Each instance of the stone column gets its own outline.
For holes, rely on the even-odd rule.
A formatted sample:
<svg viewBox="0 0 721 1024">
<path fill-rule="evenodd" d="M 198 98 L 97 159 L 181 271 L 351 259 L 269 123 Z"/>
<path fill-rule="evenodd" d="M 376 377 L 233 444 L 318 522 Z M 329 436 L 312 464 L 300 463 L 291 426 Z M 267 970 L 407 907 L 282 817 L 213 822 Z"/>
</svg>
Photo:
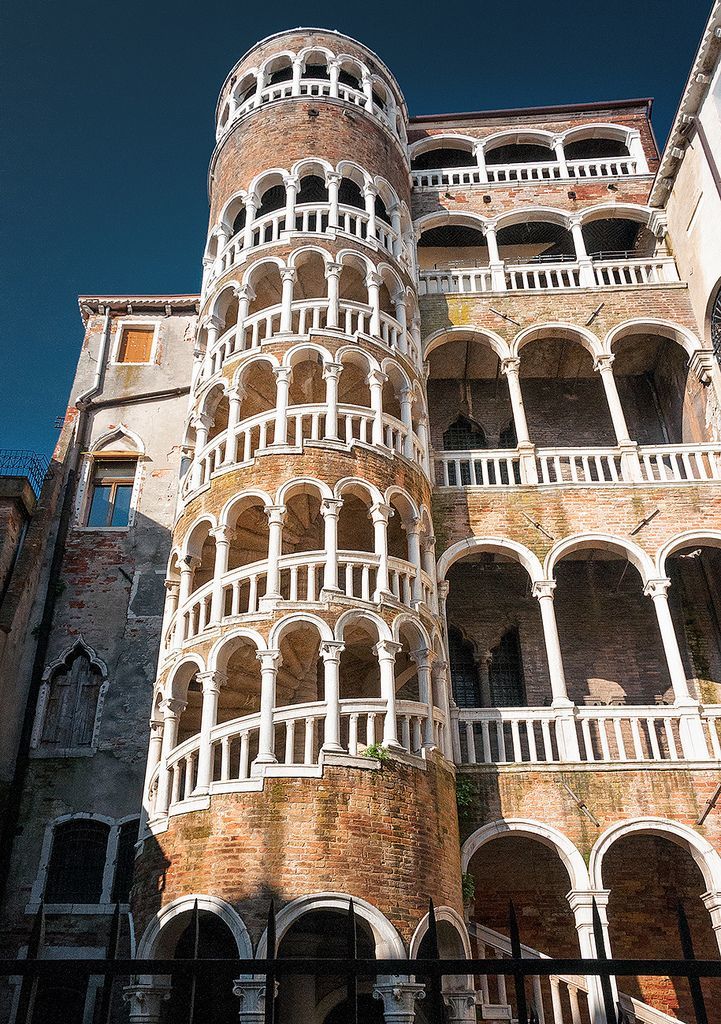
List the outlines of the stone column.
<svg viewBox="0 0 721 1024">
<path fill-rule="evenodd" d="M 553 579 L 533 582 L 532 594 L 539 601 L 549 672 L 552 695 L 552 706 L 556 711 L 555 719 L 557 739 L 561 760 L 578 761 L 580 756 L 575 724 L 575 707 L 568 697 L 561 651 L 554 608 L 554 592 L 557 584 Z"/>
<path fill-rule="evenodd" d="M 164 636 L 167 630 L 169 624 L 178 608 L 179 600 L 179 579 L 165 578 L 164 583 L 166 591 L 166 596 L 164 608 L 163 622 L 161 634 Z"/>
<path fill-rule="evenodd" d="M 394 203 L 388 210 L 391 220 L 391 226 L 394 234 L 393 245 L 393 254 L 397 259 L 401 256 L 403 247 L 401 233 L 402 233 L 401 218 L 401 209 L 398 203 Z"/>
<path fill-rule="evenodd" d="M 157 813 L 157 806 L 151 809 L 148 802 L 150 786 L 152 777 L 161 760 L 163 736 L 163 719 L 157 716 L 157 711 L 154 707 L 149 723 L 150 729 L 149 743 L 143 789 L 141 830 L 151 813 Z"/>
<path fill-rule="evenodd" d="M 123 1001 L 129 1005 L 129 1024 L 160 1024 L 162 1004 L 170 998 L 172 987 L 169 979 L 158 980 L 148 979 L 131 983 L 123 989 Z"/>
<path fill-rule="evenodd" d="M 421 518 L 416 517 L 403 521 L 402 528 L 406 532 L 408 552 L 408 560 L 416 569 L 412 584 L 412 593 L 411 597 L 413 605 L 417 607 L 423 600 L 423 590 L 421 578 L 422 565 L 420 536 L 421 526 Z"/>
<path fill-rule="evenodd" d="M 329 73 L 330 77 L 330 94 L 331 98 L 339 98 L 339 83 L 340 65 L 337 59 L 330 59 L 328 62 Z"/>
<path fill-rule="evenodd" d="M 431 664 L 433 652 L 427 649 L 422 649 L 411 653 L 411 658 L 416 664 L 418 677 L 420 702 L 426 705 L 426 716 L 423 728 L 423 746 L 426 750 L 436 746 L 434 732 L 434 707 Z"/>
<path fill-rule="evenodd" d="M 262 104 L 262 91 L 264 87 L 264 78 L 263 74 L 259 73 L 256 76 L 256 88 L 253 100 L 253 107 L 256 108 Z"/>
<path fill-rule="evenodd" d="M 522 391 L 520 384 L 520 357 L 510 357 L 501 360 L 501 371 L 507 377 L 514 425 L 517 439 L 517 447 L 520 455 L 521 479 L 523 483 L 534 484 L 538 482 L 538 475 L 535 452 L 535 446 L 530 440 Z"/>
<path fill-rule="evenodd" d="M 648 173 L 648 163 L 642 142 L 638 131 L 631 131 L 627 138 L 627 145 L 630 156 L 636 161 L 636 174 L 641 175 Z"/>
<path fill-rule="evenodd" d="M 303 68 L 303 64 L 302 59 L 295 57 L 292 62 L 292 78 L 291 95 L 295 97 L 301 95 L 301 79 Z"/>
<path fill-rule="evenodd" d="M 383 409 L 383 385 L 388 379 L 387 375 L 380 370 L 375 369 L 370 372 L 366 381 L 370 391 L 370 403 L 374 416 L 372 427 L 372 445 L 380 447 L 384 446 Z"/>
<path fill-rule="evenodd" d="M 223 604 L 223 578 L 228 570 L 230 544 L 235 533 L 229 526 L 221 526 L 210 531 L 210 535 L 214 538 L 216 546 L 210 620 L 211 625 L 218 625 L 222 620 L 224 611 Z"/>
<path fill-rule="evenodd" d="M 321 645 L 320 653 L 324 664 L 324 695 L 326 707 L 325 729 L 323 747 L 323 751 L 342 752 L 343 748 L 340 742 L 340 730 L 341 722 L 340 717 L 339 674 L 340 658 L 345 645 L 338 641 L 324 641 Z"/>
<path fill-rule="evenodd" d="M 336 172 L 326 172 L 325 181 L 329 197 L 329 227 L 335 228 L 339 227 L 339 189 L 341 181 L 341 175 Z"/>
<path fill-rule="evenodd" d="M 376 589 L 372 599 L 379 603 L 386 598 L 391 598 L 388 570 L 387 527 L 389 519 L 393 514 L 393 509 L 389 506 L 382 503 L 376 503 L 370 509 L 370 515 L 374 528 L 374 543 L 375 553 L 379 560 L 377 570 Z"/>
<path fill-rule="evenodd" d="M 386 710 L 384 719 L 383 744 L 387 748 L 403 749 L 397 737 L 396 697 L 394 668 L 396 655 L 402 648 L 401 644 L 387 640 L 381 640 L 372 648 L 379 661 L 381 698 L 386 704 Z"/>
<path fill-rule="evenodd" d="M 444 661 L 437 661 L 432 665 L 433 690 L 440 702 L 445 718 L 445 727 L 442 731 L 443 742 L 442 747 L 444 756 L 450 760 L 454 760 L 453 740 L 452 699 L 450 693 L 448 663 Z M 460 764 L 460 746 L 458 762 Z"/>
<path fill-rule="evenodd" d="M 721 891 L 709 891 L 701 894 L 701 898 L 711 918 L 711 923 L 719 948 L 721 952 Z"/>
<path fill-rule="evenodd" d="M 177 744 L 177 739 L 180 716 L 187 706 L 187 702 L 172 698 L 168 698 L 160 705 L 163 716 L 163 731 L 161 756 L 156 804 L 156 815 L 165 815 L 168 811 L 170 800 L 170 774 L 167 763 L 169 755 Z"/>
<path fill-rule="evenodd" d="M 370 77 L 366 76 L 362 78 L 362 90 L 366 99 L 366 109 L 372 113 L 373 111 L 372 82 Z"/>
<path fill-rule="evenodd" d="M 212 760 L 211 733 L 217 722 L 218 707 L 220 690 L 225 682 L 225 677 L 222 673 L 215 671 L 198 672 L 198 678 L 202 684 L 202 709 L 196 785 L 194 795 L 208 794 L 212 780 Z"/>
<path fill-rule="evenodd" d="M 424 410 L 418 417 L 417 433 L 419 442 L 422 450 L 423 464 L 423 468 L 428 478 L 432 480 L 430 444 L 429 443 L 428 418 Z"/>
<path fill-rule="evenodd" d="M 413 460 L 414 456 L 413 449 L 413 438 L 412 405 L 415 397 L 410 387 L 403 387 L 399 394 L 401 419 L 405 429 L 405 435 L 403 441 L 403 453 L 406 458 Z"/>
<path fill-rule="evenodd" d="M 282 529 L 286 510 L 286 506 L 269 506 L 264 509 L 269 522 L 268 563 L 266 593 L 261 600 L 261 605 L 280 599 L 280 571 L 279 562 L 282 550 Z M 269 610 L 265 608 L 261 610 Z"/>
<path fill-rule="evenodd" d="M 326 383 L 326 397 L 325 432 L 325 440 L 338 440 L 338 378 L 343 368 L 341 363 L 325 363 L 323 367 L 323 378 Z"/>
<path fill-rule="evenodd" d="M 373 991 L 374 998 L 381 1000 L 383 1004 L 385 1024 L 414 1024 L 415 1018 L 415 1002 L 425 997 L 425 986 L 398 979 L 392 979 L 375 985 Z"/>
<path fill-rule="evenodd" d="M 323 599 L 329 598 L 339 591 L 338 582 L 338 563 L 337 532 L 338 516 L 343 503 L 341 499 L 332 499 L 324 498 L 321 503 L 321 514 L 324 520 L 324 545 L 326 559 L 324 569 L 324 576 L 321 597 Z"/>
<path fill-rule="evenodd" d="M 243 233 L 243 249 L 246 250 L 252 247 L 254 230 L 254 224 L 258 203 L 258 198 L 254 195 L 248 195 L 245 200 L 246 220 Z"/>
<path fill-rule="evenodd" d="M 560 136 L 553 139 L 553 148 L 561 173 L 561 177 L 565 179 L 569 177 L 568 166 L 567 166 L 563 140 Z"/>
<path fill-rule="evenodd" d="M 196 435 L 194 464 L 192 470 L 192 484 L 194 490 L 202 485 L 202 465 L 199 456 L 207 443 L 209 430 L 213 422 L 209 416 L 202 414 L 195 417 L 192 422 Z"/>
<path fill-rule="evenodd" d="M 224 461 L 224 465 L 232 465 L 236 462 L 237 456 L 237 428 L 240 421 L 240 414 L 243 395 L 243 389 L 237 386 L 230 389 L 228 393 L 229 403 L 229 410 L 228 423 L 226 435 L 226 451 Z"/>
<path fill-rule="evenodd" d="M 365 209 L 367 216 L 367 239 L 375 240 L 377 237 L 377 231 L 375 202 L 378 193 L 376 188 L 370 184 L 366 184 L 362 190 L 362 194 L 365 202 Z"/>
<path fill-rule="evenodd" d="M 269 764 L 277 762 L 274 751 L 275 747 L 274 716 L 277 670 L 281 662 L 281 655 L 279 650 L 257 651 L 257 657 L 261 664 L 261 695 L 259 741 L 258 753 L 253 765 Z"/>
<path fill-rule="evenodd" d="M 239 330 L 242 330 L 244 323 L 248 316 L 249 305 L 255 297 L 255 293 L 253 289 L 250 285 L 246 284 L 235 289 L 235 295 L 238 300 L 238 318 L 237 322 Z"/>
<path fill-rule="evenodd" d="M 407 312 L 406 307 L 405 294 L 401 291 L 393 300 L 395 317 L 400 329 L 398 339 L 399 350 L 404 354 L 408 352 L 407 333 Z"/>
<path fill-rule="evenodd" d="M 187 555 L 178 561 L 178 566 L 180 577 L 179 586 L 178 605 L 181 610 L 191 594 L 195 569 L 200 565 L 200 559 L 192 555 Z"/>
<path fill-rule="evenodd" d="M 476 1011 L 476 992 L 472 989 L 447 992 L 443 997 L 445 1003 L 448 1008 L 448 1024 L 467 1024 L 467 1022 L 476 1022 L 477 1018 Z M 562 1024 L 559 1020 L 556 1024 Z"/>
<path fill-rule="evenodd" d="M 491 286 L 493 291 L 506 291 L 505 270 L 504 264 L 501 260 L 497 241 L 497 231 L 495 222 L 490 222 L 486 225 L 485 232 L 485 236 L 489 253 L 489 266 L 491 274 Z"/>
<path fill-rule="evenodd" d="M 382 282 L 380 275 L 374 272 L 370 272 L 366 278 L 366 284 L 368 292 L 368 303 L 371 308 L 371 316 L 369 328 L 369 332 L 372 337 L 376 338 L 380 337 L 381 324 L 380 317 L 380 286 Z"/>
<path fill-rule="evenodd" d="M 296 276 L 296 272 L 294 268 L 282 268 L 280 273 L 282 285 L 280 333 L 290 333 L 292 330 L 292 313 L 293 291 Z"/>
<path fill-rule="evenodd" d="M 581 286 L 586 287 L 595 287 L 595 277 L 592 264 L 587 252 L 580 219 L 575 217 L 570 220 L 570 225 L 576 257 L 580 270 L 579 278 Z"/>
<path fill-rule="evenodd" d="M 609 408 L 616 437 L 617 445 L 621 450 L 621 465 L 623 479 L 627 481 L 642 481 L 642 476 L 636 443 L 630 439 L 625 417 L 618 393 L 617 387 L 612 367 L 615 356 L 606 354 L 596 357 L 593 368 L 600 374 Z"/>
<path fill-rule="evenodd" d="M 574 916 L 581 958 L 592 960 L 597 959 L 597 953 L 593 931 L 593 916 L 592 907 L 594 898 L 598 908 L 606 955 L 611 956 L 606 908 L 608 904 L 609 890 L 604 890 L 595 892 L 572 890 L 566 896 Z M 587 976 L 589 1013 L 591 1024 L 607 1024 L 599 976 Z M 610 980 L 614 1004 L 618 1003 L 618 994 L 616 980 L 613 976 Z"/>
<path fill-rule="evenodd" d="M 277 366 L 272 368 L 276 381 L 276 406 L 273 444 L 281 446 L 287 444 L 287 434 L 288 422 L 287 417 L 289 388 L 292 371 L 289 366 Z"/>
<path fill-rule="evenodd" d="M 479 171 L 479 179 L 480 183 L 487 183 L 488 179 L 485 157 L 485 152 L 483 143 L 474 144 L 473 150 L 473 154 L 476 160 Z"/>
<path fill-rule="evenodd" d="M 327 297 L 328 301 L 326 321 L 326 327 L 329 329 L 338 329 L 339 325 L 339 279 L 342 268 L 341 264 L 332 262 L 325 265 L 325 276 L 327 283 Z"/>
<path fill-rule="evenodd" d="M 265 1000 L 266 982 L 264 978 L 242 976 L 234 981 L 233 994 L 240 999 L 239 1024 L 264 1024 L 265 1018 Z"/>
<path fill-rule="evenodd" d="M 295 210 L 296 198 L 300 183 L 298 178 L 292 174 L 283 178 L 284 185 L 286 190 L 285 229 L 286 232 L 295 231 Z"/>
</svg>

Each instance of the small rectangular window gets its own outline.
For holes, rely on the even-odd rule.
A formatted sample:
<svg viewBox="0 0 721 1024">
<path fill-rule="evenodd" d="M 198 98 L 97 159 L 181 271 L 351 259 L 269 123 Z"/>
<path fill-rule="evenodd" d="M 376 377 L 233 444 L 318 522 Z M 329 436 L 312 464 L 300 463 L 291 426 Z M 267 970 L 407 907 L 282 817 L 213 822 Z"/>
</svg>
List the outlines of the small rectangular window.
<svg viewBox="0 0 721 1024">
<path fill-rule="evenodd" d="M 117 459 L 119 460 L 99 459 L 94 462 L 92 474 L 91 489 L 86 522 L 87 527 L 123 527 L 129 525 L 131 500 L 137 465 L 136 460 Z"/>
<path fill-rule="evenodd" d="M 121 331 L 121 335 L 117 358 L 117 363 L 149 363 L 151 358 L 154 335 L 154 327 L 139 327 L 124 326 Z"/>
</svg>

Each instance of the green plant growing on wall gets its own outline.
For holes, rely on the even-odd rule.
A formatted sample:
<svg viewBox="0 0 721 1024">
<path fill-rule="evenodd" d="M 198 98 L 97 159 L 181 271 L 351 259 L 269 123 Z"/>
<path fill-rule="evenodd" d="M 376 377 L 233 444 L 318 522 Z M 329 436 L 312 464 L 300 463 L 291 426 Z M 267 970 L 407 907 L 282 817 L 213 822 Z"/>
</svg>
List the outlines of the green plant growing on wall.
<svg viewBox="0 0 721 1024">
<path fill-rule="evenodd" d="M 462 896 L 464 905 L 470 904 L 474 900 L 475 894 L 475 880 L 473 875 L 469 872 L 464 872 L 462 875 Z"/>
<path fill-rule="evenodd" d="M 470 779 L 462 776 L 456 778 L 456 799 L 459 815 L 462 817 L 466 815 L 473 802 L 474 788 Z"/>
<path fill-rule="evenodd" d="M 390 760 L 390 753 L 387 748 L 380 744 L 376 743 L 368 746 L 363 752 L 363 756 L 370 759 L 375 759 L 381 762 L 381 764 L 386 763 Z"/>
</svg>

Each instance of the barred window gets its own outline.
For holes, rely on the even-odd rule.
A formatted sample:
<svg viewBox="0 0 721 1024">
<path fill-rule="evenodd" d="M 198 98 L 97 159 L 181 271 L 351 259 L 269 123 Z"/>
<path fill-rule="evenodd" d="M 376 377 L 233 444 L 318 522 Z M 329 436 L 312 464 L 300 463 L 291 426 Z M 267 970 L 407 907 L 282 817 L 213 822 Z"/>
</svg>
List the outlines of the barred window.
<svg viewBox="0 0 721 1024">
<path fill-rule="evenodd" d="M 41 741 L 43 745 L 60 749 L 90 746 L 92 742 L 102 677 L 100 672 L 91 662 L 89 657 L 81 650 L 75 650 L 66 661 L 53 672 L 50 678 L 48 700 L 43 722 Z"/>
<path fill-rule="evenodd" d="M 489 683 L 492 707 L 516 707 L 525 706 L 526 702 L 521 650 L 518 629 L 514 627 L 506 632 L 499 643 L 491 652 L 492 658 L 489 668 Z"/>
<path fill-rule="evenodd" d="M 60 824 L 55 828 L 45 890 L 45 902 L 69 904 L 76 903 L 92 904 L 100 901 L 102 891 L 109 833 L 109 826 L 105 823 L 89 819 L 73 819 Z"/>
<path fill-rule="evenodd" d="M 443 436 L 444 450 L 449 451 L 485 449 L 487 445 L 485 432 L 480 424 L 464 415 L 459 415 L 455 421 L 448 427 Z"/>
<path fill-rule="evenodd" d="M 472 644 L 465 640 L 460 630 L 451 626 L 449 630 L 449 653 L 452 688 L 455 701 L 459 707 L 480 707 L 482 703 L 479 678 Z"/>
</svg>

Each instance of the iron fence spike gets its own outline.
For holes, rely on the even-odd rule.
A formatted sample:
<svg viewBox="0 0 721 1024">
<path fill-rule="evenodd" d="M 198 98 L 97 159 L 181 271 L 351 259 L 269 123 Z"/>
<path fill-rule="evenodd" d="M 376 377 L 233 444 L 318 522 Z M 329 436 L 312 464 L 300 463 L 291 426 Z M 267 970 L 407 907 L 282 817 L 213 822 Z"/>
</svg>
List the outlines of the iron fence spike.
<svg viewBox="0 0 721 1024">
<path fill-rule="evenodd" d="M 513 974 L 516 999 L 518 1024 L 529 1024 L 525 987 L 525 975 L 520 971 L 514 969 Z M 517 917 L 514 902 L 509 900 L 509 931 L 512 959 L 517 960 L 522 960 L 522 951 Z"/>
</svg>

